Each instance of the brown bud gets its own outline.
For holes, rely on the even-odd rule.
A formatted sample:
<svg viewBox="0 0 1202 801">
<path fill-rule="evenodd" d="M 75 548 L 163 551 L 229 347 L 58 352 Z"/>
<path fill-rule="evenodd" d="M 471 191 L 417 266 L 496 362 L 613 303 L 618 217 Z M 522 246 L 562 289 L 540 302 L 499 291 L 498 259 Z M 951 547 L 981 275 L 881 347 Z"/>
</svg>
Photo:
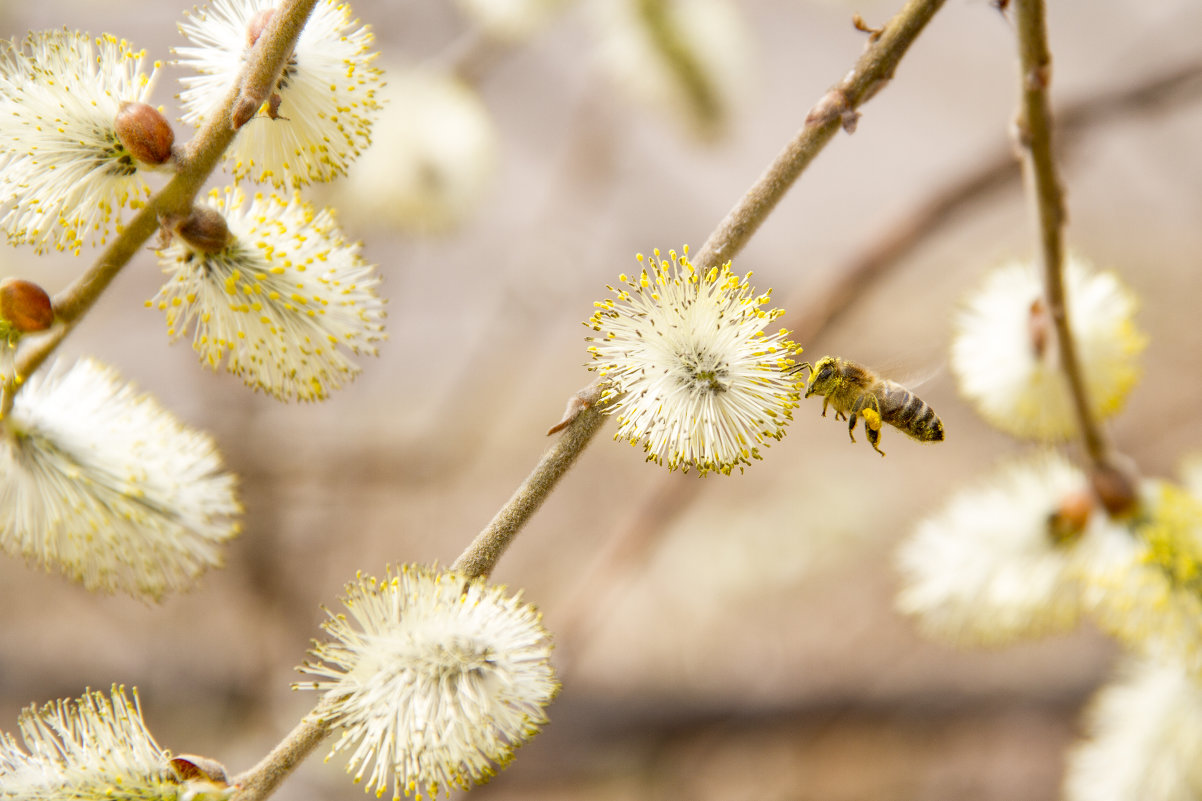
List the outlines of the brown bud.
<svg viewBox="0 0 1202 801">
<path fill-rule="evenodd" d="M 195 249 L 207 253 L 216 253 L 226 248 L 233 238 L 221 213 L 211 207 L 198 205 L 193 207 L 191 214 L 174 226 L 174 232 Z"/>
<path fill-rule="evenodd" d="M 258 12 L 252 17 L 247 26 L 247 43 L 249 47 L 253 47 L 256 43 L 272 19 L 274 12 L 274 8 L 269 8 Z"/>
<path fill-rule="evenodd" d="M 21 333 L 30 333 L 44 331 L 54 324 L 54 312 L 50 298 L 41 287 L 31 282 L 11 277 L 0 281 L 0 317 L 13 329 Z"/>
<path fill-rule="evenodd" d="M 1058 507 L 1049 517 L 1048 525 L 1050 538 L 1056 543 L 1063 544 L 1075 541 L 1084 530 L 1095 505 L 1094 495 L 1088 488 L 1083 489 L 1070 493 L 1062 498 Z"/>
<path fill-rule="evenodd" d="M 1094 491 L 1108 513 L 1113 516 L 1122 516 L 1135 511 L 1139 499 L 1134 468 L 1112 462 L 1106 466 L 1095 468 L 1088 475 Z"/>
<path fill-rule="evenodd" d="M 138 102 L 125 102 L 121 107 L 114 121 L 115 130 L 123 146 L 137 160 L 147 164 L 159 165 L 164 163 L 171 158 L 174 135 L 170 126 L 163 114 L 150 105 Z"/>
<path fill-rule="evenodd" d="M 231 128 L 234 130 L 238 130 L 257 114 L 259 108 L 262 104 L 251 97 L 240 97 L 231 112 L 230 118 Z"/>
<path fill-rule="evenodd" d="M 202 779 L 221 786 L 228 786 L 228 777 L 225 767 L 219 762 L 207 757 L 186 754 L 182 754 L 170 759 L 169 765 L 177 780 L 181 782 Z"/>
</svg>

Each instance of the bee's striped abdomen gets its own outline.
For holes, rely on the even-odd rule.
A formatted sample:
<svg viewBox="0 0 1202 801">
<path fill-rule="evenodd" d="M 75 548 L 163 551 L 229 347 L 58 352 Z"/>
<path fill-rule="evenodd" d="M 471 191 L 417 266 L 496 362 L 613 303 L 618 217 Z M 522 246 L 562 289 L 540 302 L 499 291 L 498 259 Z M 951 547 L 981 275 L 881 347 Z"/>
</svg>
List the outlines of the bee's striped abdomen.
<svg viewBox="0 0 1202 801">
<path fill-rule="evenodd" d="M 929 404 L 901 385 L 889 380 L 883 380 L 879 399 L 882 420 L 892 425 L 913 438 L 922 441 L 942 441 L 944 437 L 942 422 Z"/>
</svg>

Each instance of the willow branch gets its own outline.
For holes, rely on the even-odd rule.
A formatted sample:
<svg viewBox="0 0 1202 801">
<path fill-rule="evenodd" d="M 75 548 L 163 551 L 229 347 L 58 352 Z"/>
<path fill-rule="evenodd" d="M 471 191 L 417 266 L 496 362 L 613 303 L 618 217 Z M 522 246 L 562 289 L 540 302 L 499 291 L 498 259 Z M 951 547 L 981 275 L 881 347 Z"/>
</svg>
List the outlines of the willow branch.
<svg viewBox="0 0 1202 801">
<path fill-rule="evenodd" d="M 18 354 L 16 375 L 28 376 L 42 364 L 91 308 L 112 281 L 159 227 L 160 218 L 185 215 L 189 212 L 195 197 L 235 136 L 237 130 L 231 123 L 232 115 L 239 104 L 269 91 L 278 78 L 317 0 L 284 0 L 261 35 L 243 72 L 243 76 L 214 111 L 181 153 L 176 174 L 134 217 L 105 250 L 91 268 L 53 298 L 57 324 L 53 331 Z M 13 399 L 11 394 L 5 397 L 5 414 Z"/>
<path fill-rule="evenodd" d="M 580 410 L 566 426 L 562 435 L 545 453 L 539 463 L 506 503 L 452 565 L 451 569 L 471 577 L 488 576 L 502 554 L 526 522 L 541 505 L 602 425 L 605 417 L 598 405 L 601 389 L 595 384 L 581 393 L 584 399 Z"/>
<path fill-rule="evenodd" d="M 232 782 L 238 787 L 230 801 L 258 801 L 269 796 L 288 775 L 316 749 L 329 733 L 334 722 L 331 717 L 332 705 L 323 698 L 311 712 L 307 714 L 287 736 L 278 744 L 254 767 L 233 778 Z"/>
<path fill-rule="evenodd" d="M 942 4 L 944 0 L 909 0 L 899 13 L 871 38 L 864 52 L 851 71 L 810 110 L 804 125 L 750 189 L 731 210 L 698 252 L 694 262 L 701 271 L 731 260 L 743 247 L 809 164 L 842 127 L 851 133 L 858 119 L 858 109 L 891 79 L 902 57 Z"/>
<path fill-rule="evenodd" d="M 1048 310 L 1056 330 L 1060 362 L 1068 383 L 1082 439 L 1091 462 L 1097 470 L 1110 470 L 1114 462 L 1111 448 L 1091 406 L 1069 318 L 1065 295 L 1063 233 L 1066 216 L 1063 192 L 1053 153 L 1052 122 L 1048 89 L 1051 81 L 1051 57 L 1047 40 L 1044 0 L 1016 0 L 1013 7 L 1018 42 L 1022 96 L 1016 121 L 1017 142 L 1038 225 L 1039 257 L 1044 271 Z"/>
</svg>

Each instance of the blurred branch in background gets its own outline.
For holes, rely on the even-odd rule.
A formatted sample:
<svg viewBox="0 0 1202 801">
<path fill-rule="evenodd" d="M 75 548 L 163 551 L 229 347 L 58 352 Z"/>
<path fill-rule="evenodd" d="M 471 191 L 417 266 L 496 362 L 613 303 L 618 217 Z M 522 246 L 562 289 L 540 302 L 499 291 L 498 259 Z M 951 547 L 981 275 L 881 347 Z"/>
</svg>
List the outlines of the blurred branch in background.
<svg viewBox="0 0 1202 801">
<path fill-rule="evenodd" d="M 1004 190 L 1009 190 L 1021 177 L 1021 168 L 1010 145 L 1000 146 L 976 161 L 973 167 L 944 184 L 837 269 L 829 272 L 824 285 L 795 291 L 784 305 L 797 311 L 784 319 L 800 343 L 809 342 L 836 321 L 875 279 L 915 251 L 926 239 Z M 1085 135 L 1100 126 L 1123 120 L 1134 114 L 1152 115 L 1162 110 L 1195 102 L 1202 94 L 1202 58 L 1171 66 L 1118 89 L 1107 87 L 1093 95 L 1065 105 L 1055 113 L 1062 159 L 1068 160 Z"/>
<path fill-rule="evenodd" d="M 790 310 L 783 323 L 803 345 L 817 338 L 866 293 L 865 288 L 917 250 L 921 244 L 959 218 L 1017 184 L 1021 178 L 1021 168 L 1010 145 L 1004 145 L 978 160 L 973 168 L 945 183 L 837 268 L 828 272 L 823 285 L 796 290 L 784 305 Z M 591 632 L 637 567 L 643 563 L 675 521 L 703 489 L 702 482 L 671 474 L 660 475 L 624 523 L 607 539 L 604 548 L 558 612 L 556 623 L 565 675 L 571 668 L 571 661 L 586 645 Z M 1193 59 L 1171 66 L 1119 88 L 1108 87 L 1092 95 L 1070 103 L 1056 112 L 1061 159 L 1068 159 L 1091 131 L 1137 114 L 1148 115 L 1196 102 L 1202 94 L 1202 59 Z"/>
<path fill-rule="evenodd" d="M 1005 746 L 1006 733 L 1018 727 L 1065 748 L 1073 739 L 1069 720 L 1085 698 L 1079 689 L 1039 698 L 1001 693 L 973 698 L 971 710 L 923 695 L 864 703 L 863 697 L 835 697 L 824 701 L 756 707 L 743 701 L 657 705 L 653 699 L 607 700 L 603 706 L 562 698 L 557 703 L 554 771 L 527 772 L 522 784 L 523 798 L 578 798 L 573 791 L 595 781 L 596 764 L 622 766 L 607 786 L 609 798 L 695 799 L 743 797 L 749 784 L 757 789 L 758 797 L 812 799 L 963 798 L 954 788 L 975 785 L 1009 789 L 987 798 L 1043 798 L 1026 792 L 1056 784 L 1056 768 L 1050 769 L 1031 753 Z M 913 765 L 927 762 L 929 749 L 939 753 L 941 782 L 931 775 L 916 779 Z M 486 798 L 515 796 L 496 785 L 476 790 Z"/>
</svg>

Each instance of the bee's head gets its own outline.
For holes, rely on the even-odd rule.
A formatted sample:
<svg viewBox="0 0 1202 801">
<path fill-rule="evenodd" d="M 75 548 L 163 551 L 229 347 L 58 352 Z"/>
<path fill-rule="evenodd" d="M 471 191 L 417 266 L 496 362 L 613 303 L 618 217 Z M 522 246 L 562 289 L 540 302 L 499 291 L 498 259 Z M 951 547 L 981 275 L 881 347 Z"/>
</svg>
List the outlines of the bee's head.
<svg viewBox="0 0 1202 801">
<path fill-rule="evenodd" d="M 803 365 L 810 368 L 810 377 L 806 387 L 805 398 L 815 394 L 825 395 L 837 385 L 840 373 L 837 357 L 825 356 L 813 365 Z"/>
</svg>

